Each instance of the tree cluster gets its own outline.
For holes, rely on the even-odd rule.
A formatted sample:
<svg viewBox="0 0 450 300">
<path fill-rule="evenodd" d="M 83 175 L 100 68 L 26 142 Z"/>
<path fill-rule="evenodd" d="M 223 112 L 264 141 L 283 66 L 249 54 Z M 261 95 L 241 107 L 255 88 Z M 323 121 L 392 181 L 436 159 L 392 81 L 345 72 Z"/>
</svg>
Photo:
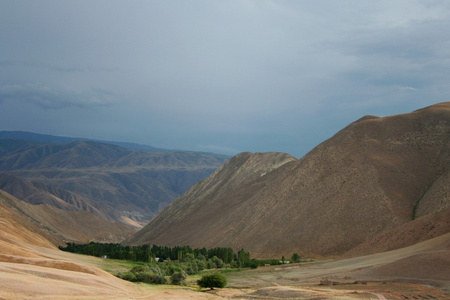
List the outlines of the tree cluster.
<svg viewBox="0 0 450 300">
<path fill-rule="evenodd" d="M 171 247 L 154 245 L 150 247 L 150 245 L 132 246 L 125 246 L 120 244 L 92 242 L 88 244 L 67 243 L 67 247 L 59 247 L 61 250 L 69 252 L 100 257 L 106 257 L 112 259 L 130 260 L 144 262 L 153 262 L 158 257 L 160 261 L 169 260 L 177 260 L 181 262 L 192 256 L 195 258 L 199 257 L 202 258 L 211 259 L 214 257 L 221 259 L 224 264 L 230 264 L 237 259 L 237 256 L 231 248 L 219 247 L 208 249 L 204 248 L 198 249 L 194 249 L 189 246 L 179 246 Z M 243 261 L 246 262 L 245 258 Z"/>
<path fill-rule="evenodd" d="M 145 263 L 128 271 L 116 275 L 122 279 L 134 282 L 141 282 L 155 284 L 167 284 L 169 281 L 173 284 L 180 285 L 184 284 L 187 276 L 197 274 L 205 270 L 211 270 L 223 268 L 255 268 L 268 264 L 275 265 L 284 263 L 284 256 L 281 261 L 276 259 L 268 260 L 258 260 L 250 258 L 250 253 L 242 249 L 236 254 L 231 248 L 219 247 L 208 249 L 204 248 L 198 249 L 194 249 L 188 246 L 165 247 L 156 245 L 126 246 L 120 244 L 91 242 L 87 244 L 68 243 L 66 247 L 60 247 L 61 250 L 75 253 L 115 259 L 135 261 Z M 217 287 L 222 287 L 226 285 L 226 278 L 221 274 L 216 272 L 211 274 L 205 274 L 197 283 L 202 287 L 212 288 Z M 295 262 L 300 261 L 300 256 L 295 252 L 291 259 Z"/>
</svg>

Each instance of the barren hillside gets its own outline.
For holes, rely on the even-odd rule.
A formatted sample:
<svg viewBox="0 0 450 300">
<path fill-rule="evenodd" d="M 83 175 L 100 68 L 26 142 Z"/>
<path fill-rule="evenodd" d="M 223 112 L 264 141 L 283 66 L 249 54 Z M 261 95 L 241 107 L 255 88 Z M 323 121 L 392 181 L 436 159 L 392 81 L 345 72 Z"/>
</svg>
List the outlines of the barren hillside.
<svg viewBox="0 0 450 300">
<path fill-rule="evenodd" d="M 163 245 L 189 244 L 194 247 L 230 246 L 236 249 L 245 248 L 257 256 L 273 256 L 290 255 L 295 252 L 305 256 L 338 256 L 388 230 L 393 230 L 420 217 L 429 216 L 430 222 L 434 223 L 433 214 L 449 207 L 450 189 L 448 182 L 450 166 L 450 103 L 442 103 L 410 113 L 382 118 L 368 116 L 354 122 L 314 149 L 300 160 L 285 158 L 282 163 L 274 164 L 282 154 L 239 154 L 205 180 L 193 187 L 174 202 L 128 242 L 134 244 L 153 243 Z M 243 162 L 243 157 L 258 167 L 249 172 Z"/>
<path fill-rule="evenodd" d="M 62 209 L 46 204 L 33 205 L 20 200 L 1 190 L 0 191 L 0 204 L 12 210 L 21 216 L 21 220 L 26 220 L 26 223 L 21 223 L 24 227 L 30 228 L 28 224 L 32 225 L 33 231 L 37 232 L 56 245 L 65 245 L 65 242 L 72 242 L 87 243 L 93 240 L 104 242 L 119 242 L 135 232 L 133 229 L 118 222 L 113 222 L 92 214 L 86 211 L 66 210 Z"/>
</svg>

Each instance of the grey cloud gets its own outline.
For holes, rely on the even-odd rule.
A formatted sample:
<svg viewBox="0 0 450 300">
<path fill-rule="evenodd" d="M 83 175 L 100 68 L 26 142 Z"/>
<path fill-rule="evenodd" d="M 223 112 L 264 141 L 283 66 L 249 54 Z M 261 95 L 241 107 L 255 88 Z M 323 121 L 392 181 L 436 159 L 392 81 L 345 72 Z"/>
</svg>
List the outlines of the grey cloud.
<svg viewBox="0 0 450 300">
<path fill-rule="evenodd" d="M 241 0 L 219 1 L 212 0 L 134 1 L 93 1 L 88 4 L 75 1 L 5 1 L 0 4 L 0 42 L 2 54 L 0 59 L 0 114 L 23 114 L 25 104 L 35 123 L 48 123 L 45 131 L 57 124 L 60 131 L 69 131 L 74 135 L 96 131 L 97 137 L 105 136 L 169 148 L 210 149 L 220 151 L 254 151 L 275 150 L 300 155 L 341 128 L 365 114 L 383 115 L 410 111 L 433 103 L 450 99 L 449 75 L 450 39 L 450 4 L 444 1 L 399 0 L 395 1 L 339 1 Z M 0 126 L 12 127 L 4 122 L 0 117 Z"/>
<path fill-rule="evenodd" d="M 0 101 L 4 101 L 6 100 L 13 101 L 19 104 L 25 102 L 32 103 L 44 109 L 58 109 L 70 107 L 86 108 L 109 105 L 116 102 L 114 95 L 108 92 L 100 90 L 94 90 L 84 93 L 76 91 L 72 91 L 61 88 L 50 87 L 45 85 L 30 84 L 20 85 L 15 84 L 13 85 L 6 85 L 0 86 Z"/>
<path fill-rule="evenodd" d="M 50 71 L 54 71 L 64 73 L 100 73 L 121 72 L 120 68 L 116 68 L 96 67 L 91 65 L 87 66 L 77 65 L 74 64 L 70 65 L 60 65 L 44 63 L 36 61 L 11 60 L 10 60 L 0 60 L 0 67 L 5 68 L 33 68 Z"/>
</svg>

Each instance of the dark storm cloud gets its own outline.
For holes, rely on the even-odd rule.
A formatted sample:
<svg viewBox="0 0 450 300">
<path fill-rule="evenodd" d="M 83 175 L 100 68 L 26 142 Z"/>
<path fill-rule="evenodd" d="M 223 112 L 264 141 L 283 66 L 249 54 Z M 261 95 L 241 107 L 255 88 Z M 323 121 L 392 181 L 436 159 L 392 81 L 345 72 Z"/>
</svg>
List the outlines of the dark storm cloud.
<svg viewBox="0 0 450 300">
<path fill-rule="evenodd" d="M 438 102 L 449 100 L 450 37 L 450 4 L 445 1 L 274 1 L 267 0 L 223 1 L 50 1 L 0 1 L 0 128 L 39 130 L 52 134 L 66 134 L 111 140 L 115 139 L 150 144 L 161 147 L 224 152 L 231 154 L 241 151 L 281 151 L 300 156 L 344 126 L 366 114 L 386 115 L 411 111 Z M 30 116 L 25 124 L 19 116 L 25 113 Z M 31 126 L 31 120 L 40 126 Z"/>
</svg>

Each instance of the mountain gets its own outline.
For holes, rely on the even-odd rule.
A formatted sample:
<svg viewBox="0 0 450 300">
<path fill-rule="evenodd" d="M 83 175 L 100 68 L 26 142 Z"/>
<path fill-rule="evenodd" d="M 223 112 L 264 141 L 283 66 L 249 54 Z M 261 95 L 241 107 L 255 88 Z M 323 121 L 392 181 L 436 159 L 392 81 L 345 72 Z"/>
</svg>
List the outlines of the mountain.
<svg viewBox="0 0 450 300">
<path fill-rule="evenodd" d="M 443 216 L 435 217 L 450 208 L 450 142 L 450 102 L 438 104 L 409 113 L 381 118 L 367 115 L 349 125 L 298 160 L 285 154 L 275 153 L 257 154 L 243 153 L 232 158 L 214 173 L 196 185 L 176 200 L 127 242 L 131 244 L 151 243 L 171 246 L 187 244 L 193 247 L 213 247 L 222 246 L 249 250 L 255 257 L 278 257 L 296 252 L 303 256 L 324 257 L 339 256 L 364 243 L 369 243 L 384 233 L 405 230 L 404 226 L 412 222 L 410 235 L 425 235 L 433 230 L 433 226 L 444 226 L 443 230 L 430 235 L 435 236 L 449 231 L 449 224 L 442 221 Z M 419 233 L 415 230 L 419 224 L 429 224 Z M 411 238 L 408 243 L 413 243 L 422 238 Z M 428 218 L 421 223 L 421 218 Z M 372 245 L 372 250 L 379 246 Z"/>
<path fill-rule="evenodd" d="M 138 150 L 92 141 L 75 141 L 68 143 L 44 143 L 34 140 L 12 139 L 0 139 L 0 188 L 23 201 L 36 205 L 46 205 L 58 210 L 84 212 L 110 223 L 119 223 L 135 229 L 145 224 L 173 200 L 182 194 L 190 187 L 210 174 L 224 162 L 228 157 L 216 154 L 184 151 L 152 150 Z M 109 226 L 95 226 L 80 217 L 78 225 L 74 226 L 80 230 L 79 234 L 65 235 L 66 231 L 60 232 L 60 237 L 70 241 L 83 241 L 108 236 Z M 119 234 L 113 234 L 111 241 L 117 242 L 125 231 L 122 227 Z M 87 229 L 82 227 L 88 224 L 95 227 Z"/>
<path fill-rule="evenodd" d="M 0 189 L 0 205 L 13 211 L 20 216 L 21 224 L 39 235 L 44 237 L 54 245 L 60 246 L 64 246 L 66 241 L 75 241 L 81 243 L 87 243 L 93 240 L 101 242 L 119 242 L 130 235 L 135 232 L 133 229 L 118 222 L 110 221 L 89 212 L 81 210 L 66 210 L 47 204 L 34 205 L 20 200 Z"/>
<path fill-rule="evenodd" d="M 71 137 L 58 136 L 21 131 L 0 131 L 0 139 L 9 139 L 27 141 L 33 141 L 41 143 L 48 143 L 65 144 L 77 141 L 89 141 L 98 142 L 106 144 L 116 145 L 121 147 L 140 150 L 162 150 L 164 149 L 159 149 L 152 146 L 142 144 L 122 142 L 112 141 L 106 141 L 91 139 Z"/>
</svg>

